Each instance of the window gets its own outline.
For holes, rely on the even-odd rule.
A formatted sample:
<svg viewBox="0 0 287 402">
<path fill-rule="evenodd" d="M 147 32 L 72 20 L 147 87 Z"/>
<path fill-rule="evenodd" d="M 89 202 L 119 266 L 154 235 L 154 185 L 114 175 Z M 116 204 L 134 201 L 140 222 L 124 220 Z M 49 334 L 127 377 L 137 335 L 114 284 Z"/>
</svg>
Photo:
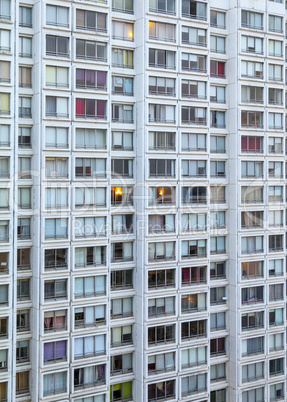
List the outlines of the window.
<svg viewBox="0 0 287 402">
<path fill-rule="evenodd" d="M 181 138 L 181 150 L 184 151 L 197 151 L 206 152 L 206 135 L 204 134 L 183 133 L 182 133 Z"/>
<path fill-rule="evenodd" d="M 44 332 L 57 331 L 62 331 L 67 329 L 67 310 L 55 310 L 51 311 L 48 311 L 44 312 Z"/>
<path fill-rule="evenodd" d="M 16 346 L 16 364 L 20 364 L 25 362 L 29 362 L 30 358 L 30 349 L 29 340 L 26 340 L 22 341 L 17 341 Z"/>
<path fill-rule="evenodd" d="M 284 285 L 282 284 L 278 284 L 274 285 L 269 285 L 269 301 L 276 301 L 283 300 L 283 293 Z"/>
<path fill-rule="evenodd" d="M 255 29 L 263 30 L 263 14 L 256 13 L 248 11 L 242 10 L 241 19 L 241 26 L 244 27 Z"/>
<path fill-rule="evenodd" d="M 31 237 L 31 219 L 29 218 L 18 218 L 17 227 L 17 235 L 18 239 L 24 240 L 32 238 Z"/>
<path fill-rule="evenodd" d="M 17 301 L 22 301 L 29 300 L 30 298 L 30 280 L 28 279 L 18 279 L 17 282 Z"/>
<path fill-rule="evenodd" d="M 106 149 L 106 130 L 98 129 L 86 129 L 76 128 L 76 148 L 85 148 Z"/>
<path fill-rule="evenodd" d="M 175 242 L 159 242 L 157 243 L 149 243 L 148 246 L 148 258 L 149 262 L 164 260 L 174 260 L 175 258 Z"/>
<path fill-rule="evenodd" d="M 127 123 L 131 124 L 134 123 L 133 112 L 133 105 L 123 104 L 112 104 L 112 121 L 114 122 Z"/>
<path fill-rule="evenodd" d="M 268 93 L 268 100 L 269 104 L 276 105 L 282 105 L 283 103 L 283 93 L 281 89 L 273 88 L 269 88 Z"/>
<path fill-rule="evenodd" d="M 243 161 L 241 163 L 241 177 L 244 178 L 256 178 L 263 177 L 263 162 Z"/>
<path fill-rule="evenodd" d="M 44 299 L 47 300 L 53 300 L 66 299 L 67 297 L 67 280 L 65 279 L 58 279 L 60 280 L 55 280 L 45 281 L 44 286 Z"/>
<path fill-rule="evenodd" d="M 30 7 L 19 6 L 19 26 L 32 28 L 32 8 Z"/>
<path fill-rule="evenodd" d="M 279 276 L 283 275 L 283 260 L 281 259 L 279 260 L 269 260 L 269 276 Z"/>
<path fill-rule="evenodd" d="M 263 128 L 263 114 L 262 112 L 252 111 L 241 111 L 241 126 L 244 127 L 251 128 L 249 127 L 256 128 Z M 275 114 L 273 113 L 272 113 L 273 115 Z M 270 112 L 269 115 L 271 114 Z"/>
<path fill-rule="evenodd" d="M 81 69 L 76 69 L 76 88 L 87 89 L 102 90 L 106 90 L 106 72 L 102 71 L 98 71 Z"/>
<path fill-rule="evenodd" d="M 30 312 L 27 308 L 26 310 L 17 310 L 17 316 L 16 320 L 17 332 L 22 332 L 29 331 L 30 329 Z"/>
<path fill-rule="evenodd" d="M 175 325 L 160 325 L 162 326 L 150 327 L 148 329 L 148 344 L 151 345 L 156 345 L 166 343 L 171 343 L 175 342 Z"/>
<path fill-rule="evenodd" d="M 206 82 L 198 81 L 181 80 L 181 89 L 182 97 L 187 98 L 207 99 L 206 98 Z"/>
<path fill-rule="evenodd" d="M 133 41 L 134 39 L 134 24 L 128 22 L 118 21 L 112 21 L 112 33 L 113 31 L 112 38 L 114 39 L 126 41 Z"/>
<path fill-rule="evenodd" d="M 113 0 L 113 4 L 112 8 L 114 12 L 115 11 L 127 13 L 133 14 L 133 0 Z"/>
<path fill-rule="evenodd" d="M 67 158 L 63 158 L 57 157 L 58 158 L 52 157 L 47 157 L 46 160 L 46 178 L 50 179 L 63 178 L 68 178 L 68 160 Z"/>
<path fill-rule="evenodd" d="M 182 341 L 189 340 L 193 338 L 206 337 L 207 324 L 207 320 L 197 320 L 199 321 L 182 322 L 181 325 L 181 339 Z"/>
<path fill-rule="evenodd" d="M 45 130 L 46 138 L 46 144 L 45 142 L 46 147 L 65 148 L 69 147 L 68 146 L 68 128 L 62 127 L 46 127 L 46 132 Z"/>
<path fill-rule="evenodd" d="M 213 254 L 221 254 L 226 252 L 226 240 L 225 236 L 219 236 L 217 237 L 211 237 L 210 240 L 210 253 Z"/>
<path fill-rule="evenodd" d="M 95 327 L 101 325 L 105 325 L 106 321 L 106 306 L 104 305 L 99 305 L 95 306 L 83 307 L 75 308 L 74 313 L 74 317 L 75 329 L 80 328 L 86 328 Z M 102 341 L 102 336 L 100 336 L 98 340 Z M 101 344 L 100 341 L 99 344 Z"/>
<path fill-rule="evenodd" d="M 47 209 L 50 208 L 63 208 L 68 206 L 68 193 L 67 188 L 46 188 L 45 191 L 45 206 Z"/>
<path fill-rule="evenodd" d="M 112 66 L 114 67 L 129 68 L 133 68 L 133 50 L 128 50 L 116 48 L 112 48 Z"/>
<path fill-rule="evenodd" d="M 31 179 L 31 158 L 29 157 L 19 157 L 18 160 L 18 178 L 21 179 Z"/>
<path fill-rule="evenodd" d="M 242 212 L 241 215 L 241 227 L 245 229 L 246 228 L 258 228 L 263 227 L 263 221 L 264 223 L 263 216 L 263 211 L 249 211 L 245 212 Z"/>
<path fill-rule="evenodd" d="M 132 325 L 128 325 L 124 326 L 119 326 L 112 328 L 111 329 L 111 345 L 112 347 L 116 347 L 127 344 L 132 344 L 133 340 L 132 339 Z"/>
<path fill-rule="evenodd" d="M 242 356 L 256 354 L 260 353 L 264 353 L 264 336 L 261 337 L 253 338 L 251 338 L 242 340 L 242 345 L 241 343 L 242 351 Z"/>
<path fill-rule="evenodd" d="M 206 20 L 207 10 L 207 5 L 204 3 L 192 0 L 182 0 L 182 16 L 194 19 L 202 20 Z"/>
<path fill-rule="evenodd" d="M 86 237 L 93 236 L 91 237 L 101 236 L 105 236 L 106 234 L 106 217 L 98 216 L 100 217 L 76 217 L 74 223 L 74 234 L 76 238 L 79 237 Z"/>
<path fill-rule="evenodd" d="M 283 139 L 279 137 L 268 137 L 268 152 L 271 153 L 278 154 L 282 154 L 283 152 Z"/>
<path fill-rule="evenodd" d="M 270 309 L 269 312 L 269 325 L 270 327 L 280 325 L 284 324 L 283 323 L 283 309 L 281 308 L 277 308 L 279 309 Z"/>
<path fill-rule="evenodd" d="M 275 40 L 273 40 L 269 39 L 268 44 L 268 54 L 269 56 L 278 57 L 283 57 L 283 42 Z"/>
<path fill-rule="evenodd" d="M 19 40 L 19 57 L 21 57 L 32 58 L 32 38 L 26 37 L 21 37 L 20 35 Z M 9 44 L 9 49 L 6 45 L 3 50 L 10 52 L 10 46 Z M 1 31 L 0 32 L 0 40 L 1 40 L 0 44 L 1 44 L 3 35 Z M 2 47 L 2 45 L 0 48 L 1 51 Z M 10 34 L 9 33 L 9 38 L 10 38 Z M 10 39 L 9 40 L 10 43 Z"/>
<path fill-rule="evenodd" d="M 213 339 L 210 339 L 210 352 L 211 356 L 226 354 L 226 338 L 217 338 Z"/>
<path fill-rule="evenodd" d="M 225 29 L 226 28 L 225 23 L 225 14 L 226 13 L 213 10 L 210 10 L 210 24 L 213 28 L 214 27 L 221 29 Z"/>
<path fill-rule="evenodd" d="M 269 336 L 269 352 L 283 350 L 284 348 L 284 334 L 282 333 L 278 333 L 280 334 L 274 334 Z M 271 365 L 271 360 L 270 363 Z"/>
<path fill-rule="evenodd" d="M 171 51 L 156 49 L 151 49 L 150 47 L 149 52 L 149 66 L 152 67 L 164 69 L 170 69 L 174 70 L 175 68 L 175 52 Z"/>
<path fill-rule="evenodd" d="M 221 54 L 225 54 L 226 52 L 225 37 L 211 35 L 210 38 L 210 48 L 211 52 L 219 53 Z"/>
<path fill-rule="evenodd" d="M 66 392 L 67 390 L 67 372 L 65 371 L 63 372 L 56 372 L 51 374 L 47 374 L 43 376 L 43 392 L 44 396 L 49 395 Z"/>
<path fill-rule="evenodd" d="M 182 286 L 190 286 L 194 284 L 206 283 L 206 267 L 190 267 L 188 268 L 182 268 Z"/>
<path fill-rule="evenodd" d="M 182 124 L 207 125 L 206 118 L 206 113 L 207 109 L 206 108 L 187 106 L 182 106 L 181 109 L 181 116 Z"/>
<path fill-rule="evenodd" d="M 68 98 L 61 97 L 47 96 L 46 99 L 46 116 L 57 117 L 67 118 L 69 115 L 68 106 L 69 108 L 69 102 Z"/>
<path fill-rule="evenodd" d="M 92 60 L 102 62 L 106 62 L 107 60 L 107 47 L 106 43 L 100 42 L 89 41 L 80 39 L 76 39 L 76 58 L 79 59 Z"/>
<path fill-rule="evenodd" d="M 269 64 L 268 67 L 268 79 L 272 81 L 283 81 L 283 77 L 282 66 L 280 65 Z"/>
<path fill-rule="evenodd" d="M 45 252 L 45 271 L 48 270 L 57 270 L 66 269 L 68 266 L 68 249 L 46 249 Z"/>
<path fill-rule="evenodd" d="M 248 153 L 263 153 L 263 137 L 251 136 L 242 136 L 241 139 L 241 152 Z"/>
<path fill-rule="evenodd" d="M 207 347 L 203 346 L 199 347 L 190 349 L 182 350 L 181 353 L 181 368 L 183 369 L 201 365 L 207 363 Z"/>
<path fill-rule="evenodd" d="M 110 386 L 110 399 L 109 399 L 111 402 L 118 401 L 132 400 L 133 396 L 132 395 L 133 381 L 128 381 L 130 382 L 126 382 L 115 384 Z"/>
<path fill-rule="evenodd" d="M 207 161 L 205 160 L 182 160 L 181 163 L 181 168 L 182 176 L 185 177 L 205 177 L 207 176 L 206 167 Z"/>
<path fill-rule="evenodd" d="M 8 264 L 9 260 L 9 253 L 7 252 L 0 252 L 0 274 L 7 274 L 9 272 L 9 268 Z M 0 337 L 1 335 L 1 329 L 0 330 Z M 1 317 L 0 319 L 0 324 L 1 322 Z M 1 327 L 1 324 L 0 326 Z"/>
<path fill-rule="evenodd" d="M 18 249 L 17 250 L 17 271 L 27 270 L 31 269 L 31 264 L 30 251 L 32 251 L 28 248 L 26 248 L 20 249 L 22 248 Z M 7 257 L 8 259 L 8 256 Z"/>
<path fill-rule="evenodd" d="M 283 235 L 270 235 L 269 238 L 269 252 L 279 252 L 283 251 Z"/>
<path fill-rule="evenodd" d="M 211 161 L 210 164 L 210 176 L 213 177 L 225 177 L 226 174 L 225 173 L 226 168 L 225 165 L 226 165 L 225 161 Z"/>
<path fill-rule="evenodd" d="M 133 94 L 134 79 L 131 77 L 112 76 L 112 93 L 114 94 L 118 94 L 130 96 L 133 96 L 134 92 Z"/>
<path fill-rule="evenodd" d="M 264 302 L 264 287 L 262 286 L 258 286 L 256 287 L 242 288 L 241 292 L 242 304 L 242 305 L 247 304 L 251 304 L 260 303 Z"/>
<path fill-rule="evenodd" d="M 226 138 L 223 136 L 210 136 L 210 152 L 215 153 L 225 153 L 226 151 L 226 147 L 225 142 L 226 144 Z"/>
<path fill-rule="evenodd" d="M 211 288 L 210 291 L 210 303 L 211 305 L 220 304 L 226 304 L 227 297 L 226 296 L 226 287 L 218 287 L 214 288 Z"/>
<path fill-rule="evenodd" d="M 210 100 L 211 102 L 220 103 L 224 103 L 226 102 L 225 93 L 225 87 L 221 86 L 212 86 L 211 84 L 210 89 Z"/>
<path fill-rule="evenodd" d="M 171 78 L 155 77 L 150 76 L 149 79 L 149 94 L 155 95 L 174 96 L 175 96 L 175 79 Z"/>
<path fill-rule="evenodd" d="M 10 113 L 10 94 L 6 93 L 0 93 L 0 116 L 3 115 L 9 115 Z M 21 99 L 20 97 L 19 99 Z"/>
<path fill-rule="evenodd" d="M 75 359 L 90 358 L 99 355 L 104 354 L 106 351 L 106 336 L 104 335 L 99 335 L 95 336 L 90 336 L 78 338 L 74 338 L 74 357 Z"/>
<path fill-rule="evenodd" d="M 249 36 L 242 36 L 241 39 L 241 51 L 246 53 L 263 54 L 263 39 L 255 37 Z"/>
<path fill-rule="evenodd" d="M 87 99 L 82 99 L 76 98 L 76 108 L 75 112 L 76 114 L 76 118 L 89 118 L 102 119 L 106 119 L 106 104 L 107 102 L 103 100 Z"/>
<path fill-rule="evenodd" d="M 268 224 L 271 228 L 271 226 L 276 227 L 282 227 L 283 225 L 283 211 L 269 211 L 268 214 Z"/>
<path fill-rule="evenodd" d="M 129 234 L 133 233 L 133 214 L 125 214 L 123 215 L 113 215 L 112 218 L 112 234 L 122 234 L 124 233 Z"/>
<path fill-rule="evenodd" d="M 206 42 L 206 31 L 207 30 L 194 28 L 183 26 L 182 29 L 182 43 L 185 44 L 206 47 L 207 43 Z"/>
<path fill-rule="evenodd" d="M 149 39 L 156 40 L 158 40 L 168 42 L 175 42 L 175 25 L 166 23 L 153 21 L 149 21 Z"/>
<path fill-rule="evenodd" d="M 153 104 L 149 104 L 149 122 L 161 123 L 168 124 L 175 124 L 175 106 L 167 105 Z"/>
<path fill-rule="evenodd" d="M 98 188 L 88 187 L 82 187 L 78 188 L 75 188 L 75 207 L 78 208 L 94 206 L 101 207 L 105 207 L 106 205 L 106 188 L 96 187 Z"/>
<path fill-rule="evenodd" d="M 19 87 L 23 87 L 30 88 L 32 87 L 32 68 L 30 67 L 19 66 Z M 2 62 L 0 66 L 1 70 L 5 68 L 5 66 L 2 66 L 3 62 Z M 10 76 L 9 68 L 11 67 L 8 64 L 8 71 Z M 7 81 L 10 82 L 10 79 Z"/>
<path fill-rule="evenodd" d="M 175 187 L 149 187 L 149 205 L 167 205 L 174 204 L 175 200 Z"/>
<path fill-rule="evenodd" d="M 0 372 L 7 371 L 8 369 L 8 350 L 6 349 L 0 351 Z"/>
<path fill-rule="evenodd" d="M 225 62 L 221 62 L 212 60 L 210 62 L 210 74 L 212 77 L 221 78 L 225 78 Z"/>
<path fill-rule="evenodd" d="M 129 270 L 124 270 L 112 271 L 111 274 L 111 281 L 110 285 L 112 290 L 130 289 L 133 288 L 133 270 L 131 269 Z"/>
<path fill-rule="evenodd" d="M 203 213 L 204 214 L 182 214 L 181 217 L 181 231 L 186 232 L 205 231 L 207 226 L 207 215 Z"/>
<path fill-rule="evenodd" d="M 65 37 L 61 37 L 46 35 L 46 55 L 49 56 L 53 56 L 62 57 L 66 58 L 69 57 L 69 38 Z"/>
<path fill-rule="evenodd" d="M 99 246 L 95 247 L 85 247 L 75 248 L 75 267 L 88 267 L 94 265 L 104 265 L 106 262 L 106 247 L 104 246 Z"/>
<path fill-rule="evenodd" d="M 168 269 L 164 270 L 152 270 L 148 271 L 148 289 L 156 289 L 167 288 L 171 288 L 175 287 L 175 270 L 173 269 Z"/>
<path fill-rule="evenodd" d="M 263 310 L 258 312 L 246 313 L 241 315 L 241 327 L 242 331 L 258 329 L 259 328 L 264 328 L 264 314 Z"/>
<path fill-rule="evenodd" d="M 182 203 L 185 204 L 206 204 L 206 187 L 182 187 Z"/>
<path fill-rule="evenodd" d="M 268 113 L 268 128 L 271 129 L 279 129 L 279 130 L 283 128 L 283 114 L 279 113 Z"/>
<path fill-rule="evenodd" d="M 175 298 L 173 297 L 162 297 L 164 298 L 159 298 L 149 299 L 148 302 L 148 317 L 155 317 L 173 315 L 175 314 Z"/>
<path fill-rule="evenodd" d="M 242 367 L 242 382 L 256 381 L 257 380 L 264 378 L 264 362 L 257 362 L 259 363 L 255 363 L 244 365 Z"/>
<path fill-rule="evenodd" d="M 1 220 L 0 223 L 0 241 L 1 243 L 10 241 L 9 240 L 9 221 L 7 220 Z"/>
<path fill-rule="evenodd" d="M 205 311 L 206 309 L 206 295 L 205 293 L 201 293 L 199 294 L 190 294 L 181 296 L 181 313 L 184 314 L 189 314 L 194 312 Z"/>
<path fill-rule="evenodd" d="M 11 49 L 10 40 L 10 31 L 2 29 L 0 29 L 0 52 L 5 53 L 10 53 Z M 20 48 L 24 39 L 27 39 L 31 46 L 31 39 L 27 38 L 22 38 L 20 37 L 19 39 L 20 43 Z M 28 53 L 31 54 L 31 53 L 32 52 Z M 29 48 L 29 45 L 28 46 Z M 21 56 L 21 53 L 20 54 Z"/>
<path fill-rule="evenodd" d="M 100 32 L 107 32 L 107 25 L 106 18 L 107 14 L 103 13 L 90 11 L 88 10 L 76 9 L 76 29 L 91 31 Z"/>
<path fill-rule="evenodd" d="M 243 77 L 263 79 L 263 63 L 254 62 L 248 61 L 242 61 L 241 64 L 241 76 Z M 277 66 L 280 67 L 281 70 L 281 66 Z"/>
<path fill-rule="evenodd" d="M 210 380 L 211 382 L 220 381 L 224 380 L 226 377 L 226 365 L 225 363 L 221 363 L 221 364 L 212 365 L 210 369 Z"/>
<path fill-rule="evenodd" d="M 225 112 L 215 111 L 210 111 L 210 123 L 211 127 L 221 128 L 225 128 L 226 127 L 225 118 Z"/>
<path fill-rule="evenodd" d="M 68 27 L 69 25 L 69 9 L 66 7 L 57 6 L 51 5 L 47 5 L 46 8 L 46 24 L 49 25 L 57 26 L 62 27 Z"/>
<path fill-rule="evenodd" d="M 210 402 L 224 402 L 226 399 L 226 389 L 218 389 L 220 390 L 212 391 L 211 390 L 210 397 Z"/>
<path fill-rule="evenodd" d="M 245 402 L 260 402 L 264 400 L 264 387 L 260 387 L 262 388 L 258 388 L 243 392 L 242 395 L 242 401 Z"/>
<path fill-rule="evenodd" d="M 10 127 L 11 126 L 7 125 L 0 124 L 0 147 L 9 147 L 10 145 Z M 1 114 L 1 108 L 0 110 L 0 116 Z M 0 176 L 1 178 L 1 174 L 0 172 Z M 0 168 L 1 171 L 1 166 Z M 1 165 L 1 161 L 0 164 Z"/>
<path fill-rule="evenodd" d="M 206 56 L 192 54 L 182 53 L 181 60 L 182 70 L 191 72 L 193 71 L 197 73 L 206 73 Z"/>
<path fill-rule="evenodd" d="M 272 376 L 280 375 L 284 374 L 284 360 L 283 358 L 279 358 L 277 359 L 273 359 L 269 361 L 269 375 Z"/>
<path fill-rule="evenodd" d="M 10 0 L 1 0 L 0 3 L 0 17 L 1 19 L 5 19 L 10 20 L 11 18 L 11 4 Z M 7 397 L 3 398 L 6 399 L 6 398 Z M 0 393 L 1 395 L 1 391 Z M 4 383 L 3 384 L 4 386 Z"/>
<path fill-rule="evenodd" d="M 131 353 L 126 353 L 126 354 L 111 356 L 111 366 L 110 371 L 111 375 L 116 375 L 129 373 L 133 371 L 133 354 Z"/>
<path fill-rule="evenodd" d="M 66 361 L 67 359 L 67 341 L 63 340 L 65 341 L 52 342 L 48 342 L 44 343 L 44 364 L 51 364 L 56 363 L 59 361 Z"/>
<path fill-rule="evenodd" d="M 149 159 L 149 176 L 152 177 L 169 177 L 174 178 L 175 176 L 175 160 L 167 159 Z"/>
<path fill-rule="evenodd" d="M 69 69 L 65 67 L 47 66 L 46 67 L 46 84 L 47 86 L 68 88 L 69 85 L 68 82 Z"/>
<path fill-rule="evenodd" d="M 78 177 L 86 178 L 91 177 L 105 177 L 106 175 L 106 159 L 98 158 L 76 158 L 75 167 L 75 176 Z"/>
<path fill-rule="evenodd" d="M 174 15 L 175 13 L 175 0 L 149 0 L 149 11 L 152 12 L 160 13 L 165 14 L 169 14 Z"/>
<path fill-rule="evenodd" d="M 198 393 L 203 392 L 207 390 L 207 374 L 203 373 L 205 374 L 200 374 L 192 376 L 187 377 L 183 377 L 181 381 L 181 393 L 183 397 L 194 393 Z"/>
<path fill-rule="evenodd" d="M 64 218 L 55 218 L 51 219 L 46 219 L 45 222 L 45 239 L 66 238 L 68 237 L 68 219 Z"/>
<path fill-rule="evenodd" d="M 226 277 L 226 262 L 213 262 L 211 263 L 210 264 L 210 278 L 211 280 L 222 279 Z"/>
<path fill-rule="evenodd" d="M 75 283 L 74 294 L 75 298 L 96 297 L 107 294 L 106 293 L 106 276 L 102 275 L 104 276 L 95 276 L 85 277 L 75 278 Z"/>
<path fill-rule="evenodd" d="M 241 88 L 241 98 L 242 102 L 249 103 L 254 103 L 263 104 L 263 89 L 262 87 L 248 86 L 242 85 Z"/>
<path fill-rule="evenodd" d="M 283 187 L 279 186 L 269 186 L 268 189 L 268 193 L 269 197 L 268 200 L 270 202 L 276 203 L 284 201 L 283 200 Z"/>
<path fill-rule="evenodd" d="M 120 243 L 112 243 L 112 258 L 111 262 L 129 261 L 133 260 L 133 242 L 122 242 Z"/>
<path fill-rule="evenodd" d="M 16 395 L 19 395 L 24 394 L 29 392 L 29 382 L 30 372 L 28 371 L 24 371 L 16 373 Z"/>
<path fill-rule="evenodd" d="M 31 127 L 18 126 L 18 147 L 21 148 L 30 148 L 31 146 Z"/>
<path fill-rule="evenodd" d="M 284 399 L 284 390 L 285 384 L 283 383 L 276 383 L 278 384 L 270 385 L 270 399 L 271 401 L 282 400 Z"/>
</svg>

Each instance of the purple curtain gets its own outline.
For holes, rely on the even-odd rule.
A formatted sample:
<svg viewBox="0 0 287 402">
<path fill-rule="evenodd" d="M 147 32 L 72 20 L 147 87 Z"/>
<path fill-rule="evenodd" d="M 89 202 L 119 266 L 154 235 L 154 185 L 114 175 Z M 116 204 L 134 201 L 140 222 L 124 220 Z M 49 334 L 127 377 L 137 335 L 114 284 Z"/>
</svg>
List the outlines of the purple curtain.
<svg viewBox="0 0 287 402">
<path fill-rule="evenodd" d="M 49 343 L 45 343 L 44 346 L 44 361 L 53 359 L 54 357 L 54 346 L 53 342 Z"/>
<path fill-rule="evenodd" d="M 95 87 L 95 71 L 87 70 L 86 71 L 86 85 L 88 86 Z"/>
<path fill-rule="evenodd" d="M 60 342 L 56 342 L 55 349 L 55 358 L 62 358 L 66 357 L 66 341 L 58 341 Z"/>
<path fill-rule="evenodd" d="M 100 100 L 98 100 L 97 103 L 97 116 L 100 117 L 105 117 L 105 113 L 106 101 Z"/>
<path fill-rule="evenodd" d="M 97 74 L 97 86 L 100 87 L 105 87 L 106 85 L 106 73 L 104 72 L 98 71 Z"/>
</svg>

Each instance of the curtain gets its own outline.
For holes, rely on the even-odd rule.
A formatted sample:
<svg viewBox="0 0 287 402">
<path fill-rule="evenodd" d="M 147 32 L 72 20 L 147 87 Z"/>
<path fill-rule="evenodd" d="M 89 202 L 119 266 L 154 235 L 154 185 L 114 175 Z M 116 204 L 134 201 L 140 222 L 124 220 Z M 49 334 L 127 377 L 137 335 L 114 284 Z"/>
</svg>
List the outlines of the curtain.
<svg viewBox="0 0 287 402">
<path fill-rule="evenodd" d="M 102 100 L 97 100 L 97 117 L 100 118 L 104 118 L 106 113 L 105 111 L 106 107 L 106 101 Z"/>
<path fill-rule="evenodd" d="M 44 361 L 51 360 L 54 358 L 54 344 L 53 342 L 49 342 L 44 344 Z"/>
<path fill-rule="evenodd" d="M 84 117 L 85 115 L 85 100 L 83 99 L 78 99 L 77 97 L 76 102 L 76 117 Z"/>
</svg>

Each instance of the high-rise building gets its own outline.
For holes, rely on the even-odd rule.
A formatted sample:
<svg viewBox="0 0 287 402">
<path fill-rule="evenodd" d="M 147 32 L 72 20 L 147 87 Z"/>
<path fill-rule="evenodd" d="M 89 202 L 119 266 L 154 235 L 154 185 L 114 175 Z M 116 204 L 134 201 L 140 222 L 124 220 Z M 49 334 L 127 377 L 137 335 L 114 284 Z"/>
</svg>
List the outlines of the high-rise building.
<svg viewBox="0 0 287 402">
<path fill-rule="evenodd" d="M 285 95 L 286 75 L 286 3 L 281 0 L 0 0 L 0 401 L 151 402 L 166 400 L 193 402 L 258 402 L 286 400 L 286 186 Z"/>
</svg>

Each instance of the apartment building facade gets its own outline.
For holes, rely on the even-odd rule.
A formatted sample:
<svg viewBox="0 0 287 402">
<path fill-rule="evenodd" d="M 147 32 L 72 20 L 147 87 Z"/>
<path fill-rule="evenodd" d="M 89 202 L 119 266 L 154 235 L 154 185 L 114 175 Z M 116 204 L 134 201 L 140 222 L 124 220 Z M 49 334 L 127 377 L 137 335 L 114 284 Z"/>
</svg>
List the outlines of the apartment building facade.
<svg viewBox="0 0 287 402">
<path fill-rule="evenodd" d="M 145 0 L 0 0 L 0 401 L 55 401 L 91 402 L 122 401 L 149 402 L 161 400 L 211 402 L 239 401 L 256 402 L 286 400 L 286 211 L 285 70 L 286 6 L 284 0 Z"/>
</svg>

